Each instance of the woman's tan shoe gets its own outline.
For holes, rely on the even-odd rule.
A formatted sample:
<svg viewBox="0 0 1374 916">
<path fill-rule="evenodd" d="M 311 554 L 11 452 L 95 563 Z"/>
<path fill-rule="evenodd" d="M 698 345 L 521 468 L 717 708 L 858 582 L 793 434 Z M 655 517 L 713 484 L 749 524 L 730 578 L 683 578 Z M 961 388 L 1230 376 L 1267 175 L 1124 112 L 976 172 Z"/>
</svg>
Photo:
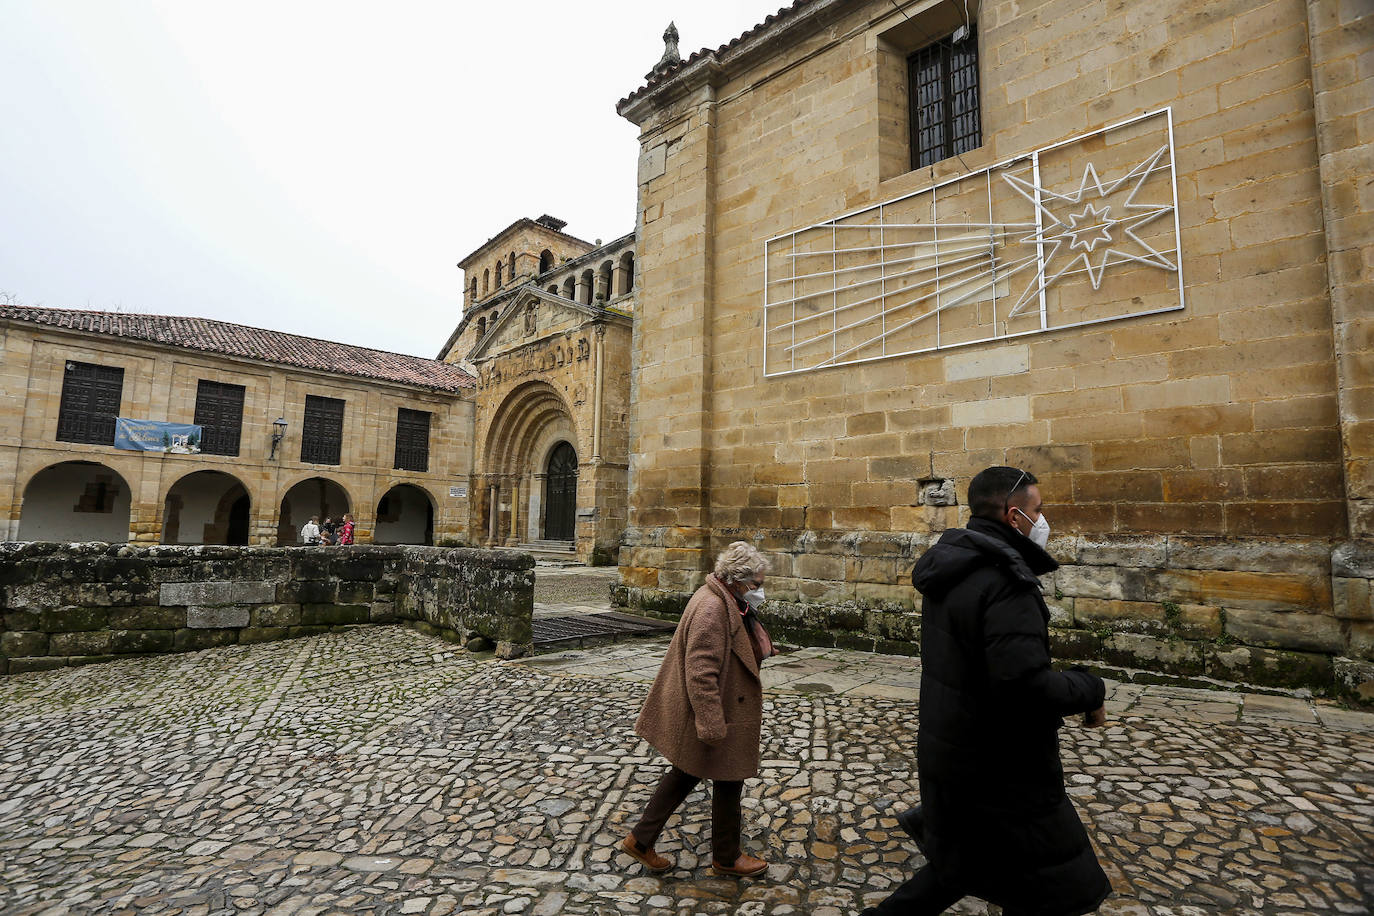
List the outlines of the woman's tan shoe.
<svg viewBox="0 0 1374 916">
<path fill-rule="evenodd" d="M 649 871 L 657 873 L 667 871 L 673 867 L 674 861 L 658 854 L 652 849 L 641 851 L 639 846 L 632 836 L 626 836 L 621 844 L 621 850 L 643 864 Z"/>
<path fill-rule="evenodd" d="M 716 875 L 739 877 L 754 877 L 766 871 L 769 864 L 764 860 L 753 857 L 747 854 L 741 854 L 732 865 L 726 865 L 713 861 L 712 870 Z"/>
</svg>

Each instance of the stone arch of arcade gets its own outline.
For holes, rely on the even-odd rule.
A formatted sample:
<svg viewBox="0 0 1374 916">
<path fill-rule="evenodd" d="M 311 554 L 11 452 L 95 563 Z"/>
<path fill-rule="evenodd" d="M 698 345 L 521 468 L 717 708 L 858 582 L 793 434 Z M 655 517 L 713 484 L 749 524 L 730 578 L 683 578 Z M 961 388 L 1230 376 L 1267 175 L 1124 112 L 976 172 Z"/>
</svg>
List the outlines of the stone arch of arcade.
<svg viewBox="0 0 1374 916">
<path fill-rule="evenodd" d="M 163 499 L 162 544 L 201 544 L 248 545 L 251 519 L 251 498 L 246 485 L 234 475 L 218 470 L 196 470 L 181 477 L 169 487 Z"/>
<path fill-rule="evenodd" d="M 479 510 L 473 521 L 475 539 L 487 544 L 508 545 L 547 539 L 548 511 L 547 477 L 549 460 L 562 442 L 568 444 L 578 462 L 583 454 L 572 411 L 560 393 L 546 382 L 536 381 L 518 387 L 505 398 L 494 414 L 484 442 L 483 461 L 473 485 L 480 487 Z M 573 481 L 573 511 L 579 503 Z"/>
<path fill-rule="evenodd" d="M 111 543 L 124 543 L 130 539 L 132 491 L 125 477 L 107 465 L 93 461 L 75 460 L 48 465 L 33 475 L 25 486 L 19 524 L 19 541 L 103 541 Z"/>
<path fill-rule="evenodd" d="M 399 483 L 389 488 L 381 497 L 376 507 L 373 542 L 379 544 L 400 544 L 433 545 L 436 502 L 433 496 L 427 489 L 412 483 Z"/>
<path fill-rule="evenodd" d="M 337 519 L 352 511 L 352 501 L 346 489 L 334 480 L 319 476 L 308 476 L 293 483 L 281 498 L 277 529 L 277 546 L 294 546 L 300 544 L 300 529 L 311 516 L 317 516 L 321 522 L 330 517 Z"/>
</svg>

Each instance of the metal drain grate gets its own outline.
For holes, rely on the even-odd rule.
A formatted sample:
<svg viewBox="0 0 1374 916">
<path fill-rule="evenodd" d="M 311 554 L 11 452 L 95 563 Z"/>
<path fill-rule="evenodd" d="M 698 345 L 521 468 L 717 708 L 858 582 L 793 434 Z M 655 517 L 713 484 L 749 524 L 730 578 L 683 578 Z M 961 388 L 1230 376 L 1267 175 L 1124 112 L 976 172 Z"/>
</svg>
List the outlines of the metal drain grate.
<svg viewBox="0 0 1374 916">
<path fill-rule="evenodd" d="M 535 618 L 533 622 L 533 642 L 535 646 L 546 646 L 572 641 L 614 639 L 624 636 L 648 636 L 670 633 L 676 628 L 674 623 L 613 612 L 574 616 Z"/>
</svg>

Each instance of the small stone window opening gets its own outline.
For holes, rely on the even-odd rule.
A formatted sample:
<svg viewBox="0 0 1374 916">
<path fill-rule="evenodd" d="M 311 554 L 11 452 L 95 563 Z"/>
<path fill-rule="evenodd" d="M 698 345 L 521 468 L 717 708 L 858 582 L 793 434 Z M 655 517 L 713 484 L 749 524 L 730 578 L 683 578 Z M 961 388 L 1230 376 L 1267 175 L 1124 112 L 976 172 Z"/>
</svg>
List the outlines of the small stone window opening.
<svg viewBox="0 0 1374 916">
<path fill-rule="evenodd" d="M 471 279 L 470 290 L 471 299 L 475 302 L 478 294 L 477 278 L 475 276 Z"/>
<path fill-rule="evenodd" d="M 550 250 L 545 249 L 540 252 L 539 271 L 541 275 L 553 269 L 554 265 L 554 257 Z"/>
<path fill-rule="evenodd" d="M 487 322 L 485 316 L 478 319 L 476 327 L 476 340 L 479 342 L 486 336 Z"/>
<path fill-rule="evenodd" d="M 634 285 L 634 255 L 632 251 L 625 251 L 620 258 L 621 275 L 620 282 L 620 287 L 617 292 L 622 295 L 630 293 L 633 289 Z"/>
<path fill-rule="evenodd" d="M 977 148 L 982 143 L 978 62 L 977 29 L 973 26 L 958 41 L 951 35 L 917 51 L 907 61 L 909 85 L 911 168 L 923 167 Z"/>
<path fill-rule="evenodd" d="M 482 294 L 485 295 L 489 292 L 490 286 L 490 271 L 484 268 L 482 283 Z"/>
<path fill-rule="evenodd" d="M 511 281 L 514 281 L 516 273 L 516 253 L 512 250 L 508 256 L 508 267 L 507 274 Z"/>
<path fill-rule="evenodd" d="M 500 289 L 503 285 L 503 262 L 498 261 L 495 268 L 495 284 L 497 289 Z"/>
</svg>

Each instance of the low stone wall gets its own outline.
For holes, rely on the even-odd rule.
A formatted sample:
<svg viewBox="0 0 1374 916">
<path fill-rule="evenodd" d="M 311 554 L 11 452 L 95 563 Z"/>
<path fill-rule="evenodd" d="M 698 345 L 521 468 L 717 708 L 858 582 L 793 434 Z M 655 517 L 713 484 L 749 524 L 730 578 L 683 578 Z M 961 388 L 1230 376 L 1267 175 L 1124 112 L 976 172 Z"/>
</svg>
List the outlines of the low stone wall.
<svg viewBox="0 0 1374 916">
<path fill-rule="evenodd" d="M 375 546 L 283 548 L 30 543 L 0 543 L 0 675 L 108 660 L 125 656 L 188 651 L 316 634 L 341 626 L 401 622 L 454 641 L 487 639 L 502 658 L 526 653 L 532 644 L 533 558 L 513 551 Z"/>
<path fill-rule="evenodd" d="M 1371 610 L 1371 582 L 1374 578 L 1374 543 L 1295 539 L 1056 536 L 1050 546 L 1062 568 L 1043 579 L 1056 658 L 1087 663 L 1119 677 L 1138 680 L 1160 675 L 1182 680 L 1234 682 L 1286 688 L 1302 687 L 1360 702 L 1374 702 L 1374 614 Z M 824 532 L 767 536 L 741 531 L 720 533 L 717 550 L 735 538 L 753 541 L 774 562 L 763 616 L 777 639 L 805 645 L 829 645 L 899 654 L 918 654 L 921 622 L 909 576 L 916 560 L 939 535 L 885 533 L 830 535 Z M 657 616 L 676 618 L 690 596 L 686 591 L 629 586 L 616 589 L 616 603 Z"/>
</svg>

